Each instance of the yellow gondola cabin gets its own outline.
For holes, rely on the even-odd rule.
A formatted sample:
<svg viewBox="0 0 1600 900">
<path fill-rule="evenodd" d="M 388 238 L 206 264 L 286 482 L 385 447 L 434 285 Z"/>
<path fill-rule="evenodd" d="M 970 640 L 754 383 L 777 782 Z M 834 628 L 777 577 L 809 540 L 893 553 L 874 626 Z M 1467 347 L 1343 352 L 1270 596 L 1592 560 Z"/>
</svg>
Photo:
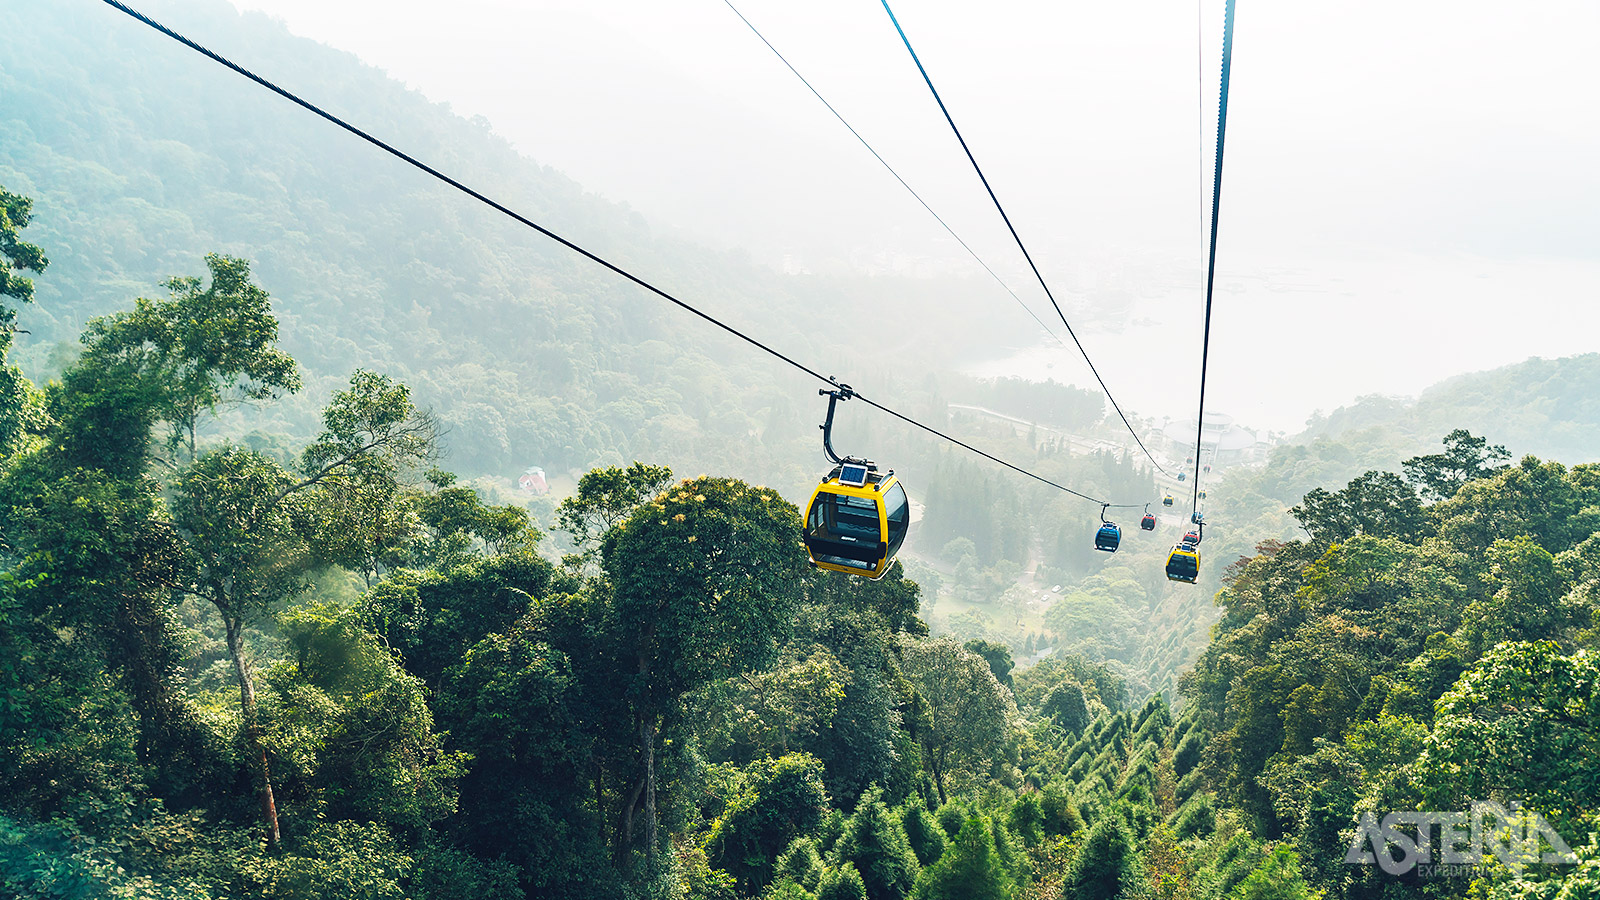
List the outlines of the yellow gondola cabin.
<svg viewBox="0 0 1600 900">
<path fill-rule="evenodd" d="M 910 511 L 907 494 L 892 472 L 880 475 L 869 462 L 846 459 L 829 473 L 814 491 L 808 505 L 804 539 L 813 567 L 879 580 L 886 573 L 909 531 Z"/>
<path fill-rule="evenodd" d="M 1181 543 L 1174 546 L 1169 555 L 1166 565 L 1166 574 L 1169 580 L 1180 581 L 1193 584 L 1197 581 L 1200 558 L 1198 546 L 1186 543 Z"/>
</svg>

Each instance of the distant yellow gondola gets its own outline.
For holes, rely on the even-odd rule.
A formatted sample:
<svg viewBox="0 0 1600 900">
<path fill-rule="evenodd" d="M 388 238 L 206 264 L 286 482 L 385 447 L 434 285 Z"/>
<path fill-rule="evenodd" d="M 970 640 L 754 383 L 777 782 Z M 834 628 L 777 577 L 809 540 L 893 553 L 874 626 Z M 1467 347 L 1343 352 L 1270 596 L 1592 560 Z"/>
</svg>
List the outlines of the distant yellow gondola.
<svg viewBox="0 0 1600 900">
<path fill-rule="evenodd" d="M 1185 582 L 1193 584 L 1197 581 L 1200 558 L 1198 546 L 1191 544 L 1181 543 L 1174 546 L 1169 555 L 1166 565 L 1166 574 L 1169 580 Z"/>
</svg>

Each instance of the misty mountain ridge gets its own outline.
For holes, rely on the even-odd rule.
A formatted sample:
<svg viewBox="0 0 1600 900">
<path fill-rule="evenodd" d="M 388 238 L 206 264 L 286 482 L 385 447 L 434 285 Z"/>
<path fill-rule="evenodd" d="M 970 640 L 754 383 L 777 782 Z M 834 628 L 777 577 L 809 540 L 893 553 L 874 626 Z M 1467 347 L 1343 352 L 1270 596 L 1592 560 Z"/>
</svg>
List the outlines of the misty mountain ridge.
<svg viewBox="0 0 1600 900">
<path fill-rule="evenodd" d="M 73 340 L 87 318 L 116 309 L 133 296 L 158 294 L 161 279 L 201 271 L 200 254 L 220 250 L 252 260 L 259 279 L 277 297 L 287 345 L 309 370 L 312 393 L 331 389 L 335 373 L 354 363 L 405 376 L 456 426 L 458 443 L 480 436 L 485 448 L 457 447 L 458 461 L 474 469 L 505 470 L 525 458 L 566 466 L 593 462 L 611 445 L 646 453 L 682 446 L 638 379 L 657 368 L 622 347 L 656 339 L 740 363 L 738 379 L 780 380 L 758 391 L 764 406 L 781 408 L 785 374 L 743 364 L 746 352 L 539 236 L 527 232 L 193 54 L 114 16 L 68 11 L 57 4 L 24 1 L 3 13 L 18 50 L 0 63 L 9 116 L 0 138 L 0 183 L 35 198 L 35 236 L 58 259 L 28 314 L 34 338 L 15 352 L 31 371 L 48 371 L 51 344 Z M 975 292 L 994 304 L 992 285 L 972 280 L 860 281 L 777 275 L 735 252 L 706 251 L 516 152 L 481 120 L 462 119 L 351 55 L 287 33 L 282 24 L 216 0 L 167 0 L 149 8 L 205 35 L 218 49 L 445 168 L 572 238 L 799 355 L 841 369 L 858 369 L 885 351 L 904 361 L 982 355 L 976 347 L 1025 345 L 1035 332 L 1019 310 L 1005 303 L 991 315 L 971 316 L 960 305 Z M 1469 426 L 1517 449 L 1563 459 L 1590 459 L 1596 416 L 1579 385 L 1596 383 L 1593 365 L 1546 372 L 1531 362 L 1505 377 L 1531 379 L 1523 387 L 1465 375 L 1429 390 L 1413 406 L 1370 396 L 1308 423 L 1303 439 L 1337 435 L 1390 418 L 1396 434 L 1424 444 L 1450 428 L 1451 403 L 1473 404 Z M 575 405 L 593 410 L 626 397 L 647 401 L 644 411 L 616 410 L 618 428 L 587 438 Z M 896 322 L 888 342 L 826 326 L 867 308 L 875 321 Z M 1564 399 L 1523 403 L 1544 381 Z M 548 427 L 556 422 L 577 440 L 555 438 Z M 290 407 L 310 416 L 310 400 Z"/>
<path fill-rule="evenodd" d="M 854 401 L 839 407 L 833 445 L 894 467 L 914 510 L 909 538 L 878 581 L 818 570 L 800 538 L 821 463 L 819 384 L 98 5 L 18 0 L 0 7 L 0 263 L 23 267 L 38 286 L 0 281 L 0 896 L 397 900 L 1150 900 L 1367 900 L 1600 896 L 1600 784 L 1592 775 L 1600 723 L 1600 464 L 1573 464 L 1600 449 L 1600 353 L 1525 362 L 1442 380 L 1410 400 L 1370 394 L 1338 408 L 1250 464 L 1157 477 L 1095 391 L 1049 381 L 965 376 L 961 364 L 1041 337 L 979 281 L 785 274 L 698 244 L 605 200 L 370 66 L 214 0 L 156 0 L 151 11 L 783 351 L 916 419 L 1024 467 L 1031 480 Z M 1483 796 L 1519 803 L 1577 851 L 1553 866 L 1479 865 L 1433 879 L 1348 863 L 1352 833 L 1379 856 L 1408 834 L 1361 824 L 1388 810 L 1477 819 Z M 1192 385 L 1143 351 L 1182 316 L 1176 305 L 1108 363 L 1147 368 L 1181 405 Z M 1289 343 L 1222 355 L 1299 402 L 1307 398 L 1267 358 Z M 1204 561 L 1193 584 L 1167 576 L 1174 541 L 1204 521 Z M 1376 371 L 1328 374 L 1349 394 Z M 1123 526 L 1112 554 L 1096 538 L 1113 519 Z M 1294 337 L 1342 347 L 1327 331 Z"/>
<path fill-rule="evenodd" d="M 1313 415 L 1304 431 L 1291 440 L 1302 443 L 1321 438 L 1340 439 L 1365 429 L 1376 429 L 1407 456 L 1431 446 L 1441 434 L 1458 427 L 1488 437 L 1492 442 L 1505 445 L 1515 456 L 1530 454 L 1571 464 L 1600 461 L 1600 352 L 1554 359 L 1532 358 L 1520 363 L 1446 378 L 1414 398 L 1368 395 L 1326 414 Z"/>
<path fill-rule="evenodd" d="M 35 200 L 32 235 L 56 260 L 27 313 L 32 337 L 13 352 L 27 371 L 50 374 L 55 344 L 73 341 L 88 319 L 159 291 L 164 278 L 202 273 L 204 252 L 244 257 L 276 301 L 286 346 L 307 370 L 307 389 L 274 412 L 280 425 L 312 421 L 318 403 L 351 365 L 386 371 L 406 380 L 450 425 L 455 464 L 469 471 L 504 473 L 534 462 L 560 470 L 637 456 L 670 457 L 699 468 L 716 459 L 766 479 L 799 484 L 809 480 L 795 464 L 815 450 L 782 450 L 783 469 L 729 437 L 800 438 L 810 426 L 789 426 L 812 387 L 799 377 L 624 281 L 121 16 L 31 0 L 0 10 L 15 50 L 0 62 L 0 89 L 8 99 L 0 132 L 0 183 Z M 882 396 L 922 382 L 924 362 L 1033 340 L 1034 327 L 1014 308 L 974 316 L 970 297 L 993 288 L 976 282 L 782 276 L 736 253 L 701 248 L 520 155 L 481 121 L 465 120 L 350 55 L 298 37 L 260 14 L 240 15 L 222 0 L 170 0 L 149 7 L 237 59 L 589 248 L 783 351 Z M 730 391 L 744 398 L 735 410 L 718 401 Z"/>
</svg>

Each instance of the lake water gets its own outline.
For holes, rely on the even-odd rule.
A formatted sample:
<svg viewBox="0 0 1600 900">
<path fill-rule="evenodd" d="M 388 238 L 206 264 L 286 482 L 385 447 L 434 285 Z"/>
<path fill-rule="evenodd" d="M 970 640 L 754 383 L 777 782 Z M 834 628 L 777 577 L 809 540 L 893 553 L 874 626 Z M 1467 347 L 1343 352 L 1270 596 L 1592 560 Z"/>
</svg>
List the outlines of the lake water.
<svg viewBox="0 0 1600 900">
<path fill-rule="evenodd" d="M 1219 273 L 1213 315 L 1206 408 L 1230 414 L 1246 428 L 1297 432 L 1315 410 L 1330 411 L 1368 393 L 1413 396 L 1445 377 L 1517 363 L 1532 356 L 1558 357 L 1600 350 L 1600 262 L 1531 260 L 1515 262 L 1429 258 L 1374 261 L 1352 265 L 1262 264 L 1243 275 Z M 1078 334 L 1126 412 L 1148 417 L 1192 418 L 1197 400 L 1203 294 L 1199 289 L 1167 289 L 1135 298 L 1123 325 L 1115 330 L 1086 328 Z M 971 364 L 964 371 L 981 377 L 1014 376 L 1094 387 L 1093 379 L 1075 348 L 1051 342 Z"/>
</svg>

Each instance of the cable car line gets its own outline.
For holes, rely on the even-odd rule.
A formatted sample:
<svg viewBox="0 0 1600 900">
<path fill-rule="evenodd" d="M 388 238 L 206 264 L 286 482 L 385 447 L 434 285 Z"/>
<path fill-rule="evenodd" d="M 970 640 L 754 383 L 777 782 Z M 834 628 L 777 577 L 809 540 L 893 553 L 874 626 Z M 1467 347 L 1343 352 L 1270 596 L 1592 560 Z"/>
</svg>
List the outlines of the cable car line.
<svg viewBox="0 0 1600 900">
<path fill-rule="evenodd" d="M 843 387 L 834 377 L 826 376 L 594 253 L 552 231 L 369 133 L 175 31 L 118 0 L 101 1 L 261 86 L 518 222 L 760 350 L 837 389 Z M 884 405 L 852 391 L 853 397 L 878 410 L 939 438 L 1051 487 L 1102 506 L 1104 501 L 1072 489 L 991 454 Z"/>
<path fill-rule="evenodd" d="M 106 4 L 119 10 L 350 133 L 592 261 L 729 333 L 820 380 L 829 381 L 826 376 L 707 314 L 588 250 L 580 246 L 373 135 L 199 44 L 117 0 L 102 0 Z"/>
<path fill-rule="evenodd" d="M 1091 371 L 1130 434 L 1157 470 L 1170 476 L 1146 447 L 1097 370 L 1015 228 L 957 126 L 905 33 L 886 0 L 880 1 L 966 155 L 1009 231 Z"/>
<path fill-rule="evenodd" d="M 1202 456 L 1203 422 L 1216 263 L 1216 254 L 1221 193 L 1233 33 L 1235 17 L 1235 0 L 1226 0 L 1225 6 L 1216 154 L 1215 159 L 1202 345 L 1202 352 L 1195 452 L 1194 457 L 1198 464 Z M 1198 465 L 1192 487 L 1192 512 L 1198 512 L 1200 476 Z"/>
<path fill-rule="evenodd" d="M 1068 346 L 977 253 L 874 148 L 811 83 L 756 27 L 730 0 L 723 1 L 744 23 L 834 116 L 950 235 L 1028 314 L 1043 330 L 1064 347 Z"/>
<path fill-rule="evenodd" d="M 1213 176 L 1209 241 L 1202 344 L 1202 353 L 1194 460 L 1196 467 L 1192 490 L 1190 522 L 1195 526 L 1168 555 L 1166 573 L 1168 580 L 1190 583 L 1197 583 L 1200 561 L 1200 544 L 1203 538 L 1204 518 L 1197 507 L 1201 496 L 1200 481 L 1206 467 L 1201 464 L 1203 455 L 1204 409 L 1206 382 L 1214 293 L 1214 282 L 1224 154 L 1228 96 L 1231 70 L 1232 41 L 1235 16 L 1235 0 L 1225 0 L 1224 29 L 1218 111 L 1217 142 Z"/>
<path fill-rule="evenodd" d="M 1101 500 L 1064 486 L 992 455 L 960 440 L 884 406 L 866 397 L 856 394 L 857 399 L 887 414 L 992 461 L 1064 492 L 1096 504 L 1104 504 Z"/>
</svg>

